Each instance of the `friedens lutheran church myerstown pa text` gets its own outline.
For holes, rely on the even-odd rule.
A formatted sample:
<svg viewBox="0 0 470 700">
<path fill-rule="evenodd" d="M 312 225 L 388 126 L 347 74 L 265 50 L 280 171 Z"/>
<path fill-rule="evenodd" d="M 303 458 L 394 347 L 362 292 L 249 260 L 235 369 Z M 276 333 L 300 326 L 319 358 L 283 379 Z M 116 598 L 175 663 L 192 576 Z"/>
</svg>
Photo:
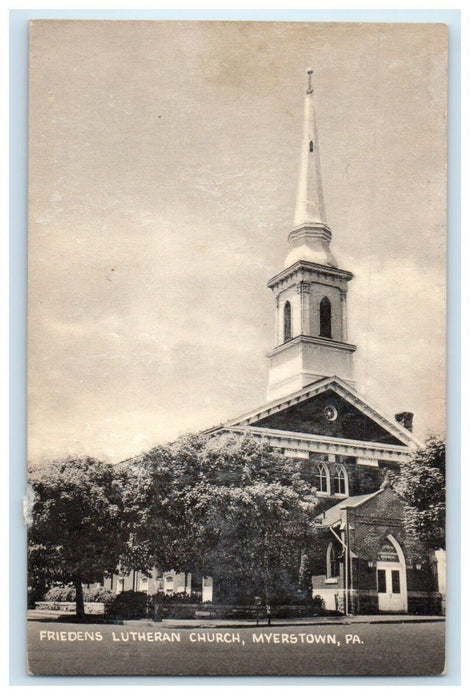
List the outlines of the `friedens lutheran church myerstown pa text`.
<svg viewBox="0 0 470 700">
<path fill-rule="evenodd" d="M 383 612 L 441 612 L 442 561 L 430 560 L 428 553 L 418 543 L 407 538 L 403 521 L 403 504 L 386 477 L 387 472 L 395 470 L 420 443 L 412 434 L 413 414 L 404 411 L 391 418 L 356 391 L 352 359 L 357 346 L 349 342 L 347 323 L 348 284 L 354 274 L 340 268 L 330 248 L 332 234 L 325 217 L 311 69 L 309 71 L 305 101 L 302 157 L 294 226 L 288 237 L 289 248 L 283 269 L 268 282 L 276 303 L 276 345 L 269 354 L 269 375 L 267 403 L 229 422 L 206 431 L 207 435 L 226 433 L 245 434 L 264 439 L 291 457 L 301 460 L 324 508 L 315 521 L 318 532 L 318 548 L 312 580 L 312 596 L 321 596 L 327 609 L 349 614 Z M 152 593 L 159 590 L 165 593 L 191 592 L 191 573 L 155 571 L 151 578 L 138 572 L 114 576 L 107 583 L 116 592 L 132 589 Z M 212 601 L 213 582 L 212 577 L 202 577 L 202 601 Z"/>
</svg>

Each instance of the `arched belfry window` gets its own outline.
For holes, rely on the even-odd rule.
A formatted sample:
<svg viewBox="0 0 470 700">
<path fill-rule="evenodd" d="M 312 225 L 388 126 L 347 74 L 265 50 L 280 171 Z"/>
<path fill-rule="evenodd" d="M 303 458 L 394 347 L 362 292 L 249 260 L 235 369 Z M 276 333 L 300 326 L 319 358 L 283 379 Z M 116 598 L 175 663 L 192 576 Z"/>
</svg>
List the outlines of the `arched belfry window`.
<svg viewBox="0 0 470 700">
<path fill-rule="evenodd" d="M 331 323 L 331 305 L 330 300 L 325 296 L 320 303 L 320 336 L 328 338 L 332 338 Z"/>
<path fill-rule="evenodd" d="M 343 466 L 338 466 L 336 469 L 334 479 L 334 490 L 336 495 L 348 495 L 348 489 L 347 474 Z"/>
<path fill-rule="evenodd" d="M 287 301 L 284 306 L 284 343 L 291 339 L 292 335 L 292 327 L 291 310 L 291 306 L 289 301 Z"/>
<path fill-rule="evenodd" d="M 313 152 L 314 148 L 314 144 L 313 141 L 310 141 L 309 147 L 309 151 L 312 152 Z"/>
</svg>

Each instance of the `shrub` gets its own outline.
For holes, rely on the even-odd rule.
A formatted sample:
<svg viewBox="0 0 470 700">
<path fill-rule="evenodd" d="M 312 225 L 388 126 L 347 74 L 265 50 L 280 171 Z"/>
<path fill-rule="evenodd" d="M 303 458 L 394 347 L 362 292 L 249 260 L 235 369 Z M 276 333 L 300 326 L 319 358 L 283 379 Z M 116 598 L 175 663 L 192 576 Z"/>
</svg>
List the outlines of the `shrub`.
<svg viewBox="0 0 470 700">
<path fill-rule="evenodd" d="M 76 594 L 75 587 L 71 585 L 58 585 L 51 588 L 44 596 L 44 600 L 48 601 L 59 602 L 74 602 Z"/>
<path fill-rule="evenodd" d="M 75 587 L 69 583 L 64 585 L 57 585 L 51 588 L 44 596 L 44 600 L 54 602 L 74 602 L 76 599 L 76 594 Z M 111 591 L 101 586 L 96 586 L 92 588 L 84 588 L 83 592 L 84 602 L 99 602 L 108 603 L 116 596 Z"/>
<path fill-rule="evenodd" d="M 147 617 L 148 601 L 148 595 L 144 592 L 124 591 L 115 596 L 111 596 L 111 599 L 105 602 L 105 612 L 108 616 L 123 619 L 139 619 Z"/>
<path fill-rule="evenodd" d="M 180 603 L 202 603 L 202 592 L 192 592 L 191 594 L 183 593 L 176 593 L 171 595 L 165 594 L 161 590 L 150 597 L 152 603 L 163 603 L 173 605 Z"/>
<path fill-rule="evenodd" d="M 319 595 L 315 595 L 312 602 L 313 607 L 316 612 L 321 612 L 325 610 L 325 602 L 323 598 Z"/>
<path fill-rule="evenodd" d="M 274 591 L 270 598 L 270 604 L 279 605 L 308 605 L 311 601 L 311 597 L 309 596 L 307 591 L 296 590 L 286 591 Z"/>
<path fill-rule="evenodd" d="M 105 607 L 111 603 L 115 598 L 117 596 L 110 590 L 100 586 L 96 588 L 89 590 L 84 590 L 84 602 L 97 602 L 104 603 Z"/>
<path fill-rule="evenodd" d="M 47 588 L 44 586 L 38 585 L 36 586 L 29 586 L 27 592 L 27 603 L 28 609 L 34 609 L 36 602 L 43 601 L 47 592 Z"/>
</svg>

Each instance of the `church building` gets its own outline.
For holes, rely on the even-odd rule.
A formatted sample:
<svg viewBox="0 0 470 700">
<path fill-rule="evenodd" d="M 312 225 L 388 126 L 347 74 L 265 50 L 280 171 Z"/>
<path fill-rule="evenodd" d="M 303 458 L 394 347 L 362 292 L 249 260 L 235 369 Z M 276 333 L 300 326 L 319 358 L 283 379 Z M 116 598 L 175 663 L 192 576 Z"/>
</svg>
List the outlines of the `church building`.
<svg viewBox="0 0 470 700">
<path fill-rule="evenodd" d="M 309 69 L 304 111 L 301 167 L 294 223 L 288 238 L 288 250 L 282 270 L 268 281 L 275 303 L 275 347 L 268 353 L 269 373 L 266 403 L 230 421 L 205 431 L 207 436 L 225 433 L 245 434 L 264 439 L 290 457 L 302 460 L 303 472 L 314 488 L 321 504 L 314 524 L 318 531 L 316 550 L 313 557 L 312 596 L 321 596 L 327 610 L 348 614 L 369 613 L 440 613 L 440 596 L 437 590 L 435 567 L 419 542 L 408 539 L 403 522 L 403 503 L 390 484 L 389 478 L 421 443 L 412 433 L 413 415 L 405 411 L 391 417 L 357 391 L 353 363 L 356 346 L 350 341 L 347 319 L 348 284 L 353 278 L 353 273 L 341 268 L 331 250 L 332 234 L 326 220 L 322 186 L 318 134 L 314 105 L 312 73 Z M 165 572 L 152 585 L 152 589 L 167 592 L 191 592 L 191 575 Z M 139 580 L 131 583 L 122 576 L 118 582 L 119 589 L 149 590 L 149 580 L 139 575 Z M 203 600 L 212 600 L 212 579 L 208 576 L 203 582 Z"/>
<path fill-rule="evenodd" d="M 327 610 L 337 610 L 348 614 L 372 612 L 439 612 L 439 596 L 436 592 L 435 572 L 427 554 L 417 542 L 408 540 L 403 525 L 403 504 L 387 479 L 420 443 L 412 433 L 413 414 L 406 412 L 390 417 L 357 391 L 353 363 L 356 346 L 349 341 L 347 319 L 348 284 L 354 275 L 339 266 L 331 250 L 332 232 L 327 224 L 322 187 L 318 134 L 314 105 L 312 73 L 309 69 L 305 99 L 301 167 L 293 230 L 288 235 L 289 249 L 282 270 L 268 281 L 276 305 L 275 346 L 268 354 L 269 372 L 267 403 L 205 433 L 247 433 L 283 450 L 287 456 L 304 460 L 304 472 L 311 481 L 322 504 L 314 525 L 318 528 L 318 548 L 312 580 L 312 596 L 322 596 Z"/>
</svg>

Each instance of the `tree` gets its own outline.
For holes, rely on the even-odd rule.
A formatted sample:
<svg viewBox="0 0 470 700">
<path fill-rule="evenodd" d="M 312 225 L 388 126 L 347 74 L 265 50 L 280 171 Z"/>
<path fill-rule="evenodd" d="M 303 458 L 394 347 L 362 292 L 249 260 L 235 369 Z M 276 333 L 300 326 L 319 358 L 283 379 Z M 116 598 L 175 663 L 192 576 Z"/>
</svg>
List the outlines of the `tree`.
<svg viewBox="0 0 470 700">
<path fill-rule="evenodd" d="M 241 597 L 260 595 L 268 602 L 278 592 L 300 588 L 302 554 L 314 535 L 313 514 L 318 501 L 311 485 L 302 478 L 299 463 L 285 456 L 266 442 L 247 436 L 224 435 L 208 438 L 201 435 L 189 435 L 166 447 L 154 450 L 142 459 L 154 477 L 154 523 L 161 523 L 164 529 L 154 533 L 155 557 L 160 566 L 214 576 L 220 593 L 225 598 L 234 597 L 235 588 Z"/>
<path fill-rule="evenodd" d="M 188 435 L 169 445 L 156 447 L 148 453 L 115 466 L 89 458 L 70 458 L 45 464 L 31 472 L 31 524 L 29 530 L 29 572 L 33 581 L 37 574 L 49 581 L 72 581 L 76 590 L 77 615 L 84 615 L 82 584 L 95 582 L 118 571 L 140 570 L 149 573 L 154 566 L 214 576 L 223 597 L 260 595 L 268 601 L 281 592 L 296 591 L 308 580 L 305 554 L 314 536 L 313 518 L 317 500 L 311 485 L 303 478 L 299 464 L 265 442 L 246 436 L 225 435 L 209 438 L 203 435 Z"/>
<path fill-rule="evenodd" d="M 405 526 L 409 535 L 418 539 L 426 546 L 433 550 L 445 548 L 445 514 L 446 484 L 445 461 L 445 442 L 435 437 L 431 437 L 426 442 L 424 448 L 416 450 L 412 455 L 409 461 L 401 465 L 400 474 L 394 485 L 396 490 L 406 502 L 404 510 L 405 514 Z"/>
<path fill-rule="evenodd" d="M 31 491 L 30 522 L 28 533 L 28 566 L 31 577 L 38 573 L 49 580 L 72 581 L 76 591 L 76 611 L 78 616 L 84 616 L 84 608 L 82 584 L 95 582 L 116 571 L 122 557 L 132 549 L 132 533 L 135 521 L 139 519 L 142 511 L 140 482 L 146 476 L 131 465 L 114 467 L 109 464 L 89 458 L 78 458 L 70 457 L 60 461 L 49 462 L 30 471 L 29 482 Z"/>
</svg>

